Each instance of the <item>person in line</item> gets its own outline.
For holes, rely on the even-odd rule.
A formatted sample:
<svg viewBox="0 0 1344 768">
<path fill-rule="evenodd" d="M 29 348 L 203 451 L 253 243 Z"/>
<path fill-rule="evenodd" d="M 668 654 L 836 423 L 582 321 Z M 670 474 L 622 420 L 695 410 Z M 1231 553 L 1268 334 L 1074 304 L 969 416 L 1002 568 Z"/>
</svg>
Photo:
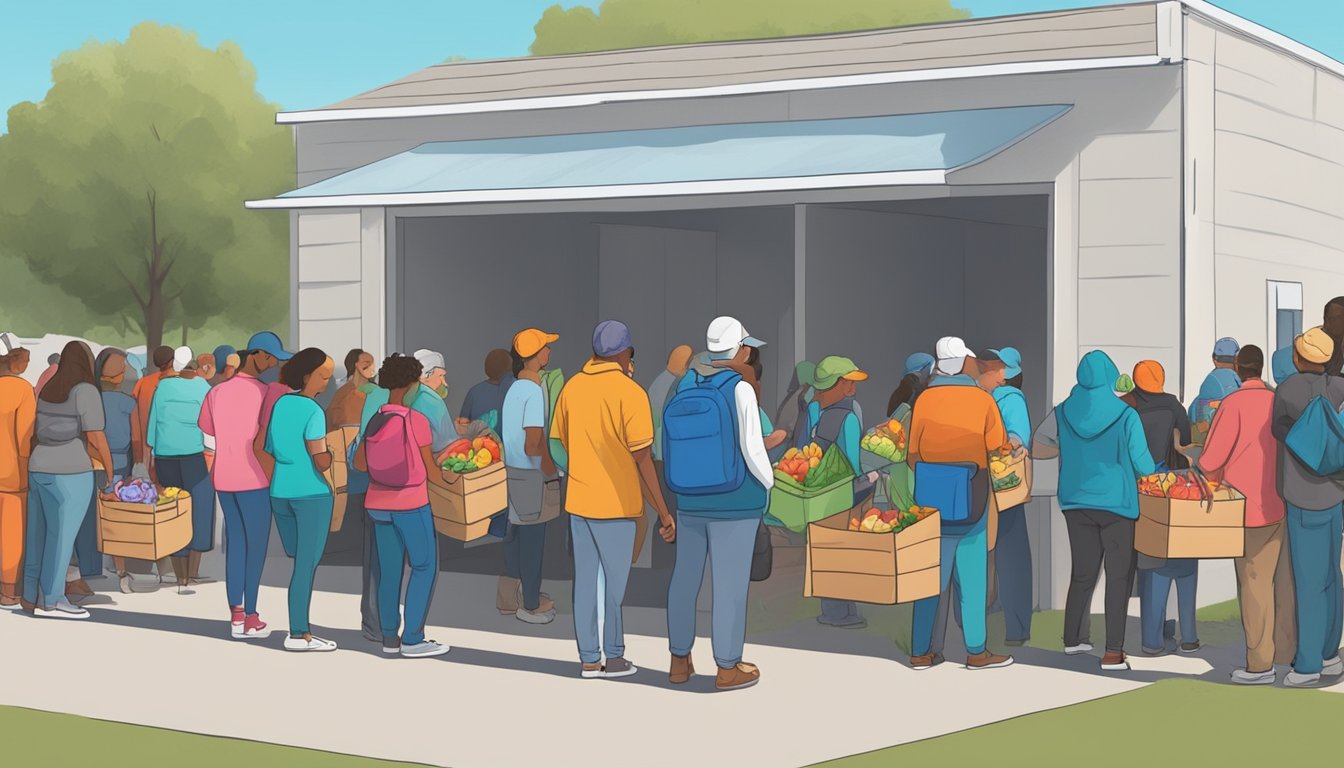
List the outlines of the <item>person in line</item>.
<svg viewBox="0 0 1344 768">
<path fill-rule="evenodd" d="M 520 620 L 532 624 L 548 624 L 556 618 L 554 601 L 541 591 L 542 570 L 547 520 L 542 520 L 545 483 L 557 479 L 559 474 L 551 455 L 546 434 L 548 399 L 541 382 L 541 374 L 551 359 L 550 345 L 559 339 L 559 335 L 527 328 L 515 335 L 512 342 L 511 369 L 515 381 L 506 394 L 501 413 L 501 436 L 504 461 L 508 471 L 509 527 L 504 543 L 505 578 L 519 603 L 514 615 Z"/>
<path fill-rule="evenodd" d="M 1204 378 L 1195 400 L 1189 406 L 1188 417 L 1191 422 L 1197 424 L 1202 423 L 1206 431 L 1211 418 L 1211 412 L 1222 398 L 1238 390 L 1240 386 L 1240 381 L 1235 371 L 1235 358 L 1240 346 L 1235 339 L 1225 337 L 1219 339 L 1215 344 L 1212 357 L 1215 368 Z"/>
<path fill-rule="evenodd" d="M 320 349 L 310 347 L 297 352 L 281 367 L 280 382 L 292 392 L 279 398 L 272 409 L 266 427 L 263 450 L 275 463 L 270 485 L 271 504 L 276 526 L 286 553 L 294 562 L 288 593 L 289 634 L 284 643 L 285 650 L 322 652 L 336 650 L 336 643 L 313 635 L 308 621 L 316 571 L 326 545 L 333 513 L 333 493 L 322 474 L 331 466 L 332 458 L 326 442 L 325 416 L 316 402 L 316 396 L 327 388 L 335 367 L 335 362 Z"/>
<path fill-rule="evenodd" d="M 1272 374 L 1275 386 L 1280 386 L 1289 378 L 1297 373 L 1293 360 L 1293 347 L 1290 345 L 1274 352 L 1271 359 Z"/>
<path fill-rule="evenodd" d="M 257 604 L 260 584 L 270 537 L 272 518 L 268 475 L 254 450 L 268 388 L 260 380 L 260 375 L 293 356 L 277 345 L 271 348 L 255 335 L 248 346 L 240 355 L 241 364 L 235 375 L 212 388 L 202 404 L 198 425 L 202 433 L 213 485 L 218 495 L 224 523 L 226 595 L 230 614 L 230 636 L 238 640 L 259 639 L 269 636 L 268 626 L 259 616 Z"/>
<path fill-rule="evenodd" d="M 1260 348 L 1249 344 L 1238 351 L 1236 369 L 1243 382 L 1240 390 L 1228 396 L 1218 410 L 1198 465 L 1207 477 L 1237 489 L 1246 497 L 1245 556 L 1235 559 L 1241 617 L 1246 638 L 1246 665 L 1232 672 L 1232 682 L 1247 685 L 1272 685 L 1276 680 L 1274 664 L 1290 665 L 1296 643 L 1293 576 L 1285 545 L 1284 503 L 1278 492 L 1278 466 L 1271 426 L 1274 392 L 1261 380 L 1265 356 Z"/>
<path fill-rule="evenodd" d="M 632 675 L 638 670 L 625 658 L 622 606 L 630 568 L 636 551 L 636 520 L 643 515 L 645 501 L 657 511 L 663 541 L 675 541 L 676 523 L 668 511 L 652 459 L 653 425 L 648 396 L 633 379 L 634 348 L 628 328 L 620 321 L 606 320 L 595 326 L 592 342 L 593 356 L 561 390 L 551 425 L 551 438 L 559 441 L 567 457 L 569 478 L 565 506 L 569 514 L 574 553 L 574 622 L 583 678 L 614 678 Z M 598 638 L 598 588 L 599 570 L 605 578 L 605 637 Z"/>
<path fill-rule="evenodd" d="M 815 375 L 815 364 L 809 361 L 800 361 L 795 365 L 793 375 L 772 421 L 773 425 L 786 433 L 785 445 L 796 446 L 807 433 L 809 427 L 807 415 L 814 392 L 810 384 Z M 772 519 L 767 514 L 767 523 Z"/>
<path fill-rule="evenodd" d="M 41 391 L 54 375 L 58 368 L 61 357 L 60 353 L 54 353 L 48 356 L 48 365 L 39 376 L 38 380 L 34 386 L 34 392 L 35 396 L 40 396 Z"/>
<path fill-rule="evenodd" d="M 376 375 L 375 362 L 373 354 L 357 348 L 349 350 L 344 360 L 344 368 L 346 372 L 346 380 L 335 393 L 326 412 L 327 428 L 330 432 L 345 426 L 358 426 L 366 396 Z"/>
<path fill-rule="evenodd" d="M 60 365 L 37 399 L 34 433 L 35 446 L 29 462 L 29 494 L 23 574 L 23 603 L 25 610 L 45 618 L 86 619 L 89 611 L 72 604 L 64 594 L 65 575 L 73 553 L 75 538 L 87 514 L 95 490 L 105 490 L 110 484 L 109 469 L 95 474 L 90 456 L 96 457 L 105 469 L 115 466 L 103 431 L 104 415 L 94 373 L 94 358 L 86 343 L 72 340 L 64 347 Z"/>
<path fill-rule="evenodd" d="M 382 405 L 371 421 L 365 439 L 359 443 L 352 463 L 370 476 L 366 499 L 368 517 L 372 518 L 381 569 L 378 598 L 383 652 L 410 658 L 424 658 L 448 654 L 450 646 L 426 638 L 424 631 L 438 573 L 437 537 L 429 504 L 428 483 L 442 483 L 431 448 L 432 436 L 427 417 L 403 404 L 405 398 L 418 384 L 422 367 L 416 359 L 395 353 L 384 360 L 378 374 L 379 386 L 389 391 L 389 403 Z M 410 576 L 405 589 L 405 626 L 400 635 L 403 563 L 409 563 Z"/>
<path fill-rule="evenodd" d="M 1033 611 L 1033 573 L 1032 556 L 1026 518 L 1026 505 L 1022 504 L 999 512 L 997 540 L 992 558 L 998 585 L 998 600 L 1004 615 L 1006 644 L 1015 647 L 1023 646 L 1030 640 Z M 1009 444 L 1015 449 L 1023 449 L 1031 445 L 1031 421 L 1026 397 L 1021 388 L 1023 384 L 1022 357 L 1017 348 L 1006 347 L 999 349 L 990 349 L 984 358 L 992 364 L 981 378 L 981 383 L 992 395 L 1004 424 Z"/>
<path fill-rule="evenodd" d="M 104 433 L 113 459 L 112 481 L 129 477 L 132 469 L 132 423 L 135 399 L 121 390 L 128 367 L 127 353 L 120 349 L 109 347 L 99 352 L 95 360 L 95 374 L 100 387 L 105 423 Z M 102 557 L 97 548 L 97 533 L 98 519 L 96 498 L 92 498 L 86 518 L 76 538 L 76 554 L 82 578 L 87 578 L 92 573 L 101 572 Z M 133 593 L 133 580 L 128 570 L 125 557 L 113 557 L 113 565 L 118 577 L 119 590 L 125 594 Z"/>
<path fill-rule="evenodd" d="M 411 388 L 405 395 L 403 404 L 424 415 L 430 424 L 433 455 L 438 457 L 457 436 L 454 421 L 440 392 L 445 387 L 446 371 L 442 354 L 430 350 L 420 349 L 413 356 L 423 366 L 419 386 Z M 371 642 L 381 642 L 382 636 L 378 603 L 380 568 L 372 519 L 366 513 L 365 517 L 361 610 L 363 637 Z M 374 387 L 366 395 L 355 444 L 361 441 L 368 424 L 381 406 L 389 403 L 390 391 L 381 387 Z M 366 488 L 367 476 L 355 470 L 356 489 Z"/>
<path fill-rule="evenodd" d="M 1331 376 L 1340 377 L 1344 372 L 1344 296 L 1337 296 L 1328 301 L 1324 309 L 1322 329 L 1331 339 L 1335 346 L 1330 360 L 1326 365 L 1326 373 Z"/>
<path fill-rule="evenodd" d="M 241 362 L 236 350 L 231 345 L 219 345 L 213 352 L 215 374 L 207 379 L 208 383 L 213 387 L 230 379 L 237 373 Z"/>
<path fill-rule="evenodd" d="M 675 393 L 680 382 L 689 369 L 694 352 L 689 345 L 678 345 L 671 350 L 665 368 L 655 378 L 649 387 L 648 392 L 654 424 L 654 439 L 652 450 L 654 461 L 662 478 L 662 415 L 667 402 Z"/>
<path fill-rule="evenodd" d="M 2 332 L 0 336 L 0 610 L 17 610 L 20 606 L 21 576 L 29 486 L 29 463 L 31 455 L 37 403 L 34 391 L 22 377 L 28 368 L 30 353 L 12 332 Z"/>
<path fill-rule="evenodd" d="M 155 391 L 162 380 L 176 375 L 173 369 L 174 349 L 167 346 L 155 347 L 149 361 L 155 370 L 140 378 L 135 384 L 131 393 L 137 404 L 132 419 L 133 476 L 149 478 L 150 458 L 145 439 L 149 416 Z M 171 558 L 165 557 L 156 563 L 160 584 L 176 583 L 177 579 L 171 568 Z"/>
<path fill-rule="evenodd" d="M 1189 558 L 1157 558 L 1138 553 L 1136 561 L 1141 611 L 1142 651 L 1147 657 L 1167 654 L 1166 639 L 1175 635 L 1174 628 L 1166 619 L 1167 600 L 1174 582 L 1176 588 L 1181 638 L 1178 648 L 1181 653 L 1195 653 L 1201 648 L 1195 615 L 1199 560 Z M 1165 392 L 1165 369 L 1156 360 L 1142 360 L 1133 369 L 1134 390 L 1121 398 L 1139 414 L 1149 452 L 1158 473 L 1186 470 L 1190 464 L 1182 452 L 1191 448 L 1191 426 L 1186 410 L 1175 396 Z"/>
<path fill-rule="evenodd" d="M 1065 518 L 1072 558 L 1072 571 L 1066 602 L 1064 633 L 1065 653 L 1071 655 L 1089 653 L 1093 647 L 1086 635 L 1091 602 L 1104 563 L 1106 576 L 1105 593 L 1106 651 L 1100 664 L 1103 671 L 1124 671 L 1130 668 L 1124 652 L 1128 602 L 1132 592 L 1135 566 L 1134 529 L 1138 514 L 1137 479 L 1156 471 L 1139 414 L 1118 398 L 1113 389 L 1119 377 L 1118 369 L 1106 353 L 1096 350 L 1085 354 L 1078 367 L 1078 384 L 1054 413 L 1054 423 L 1039 427 L 1033 457 L 1043 459 L 1059 456 L 1059 502 Z M 1056 451 L 1048 447 L 1052 441 L 1059 446 Z"/>
<path fill-rule="evenodd" d="M 195 366 L 196 376 L 205 382 L 207 386 L 211 386 L 210 381 L 217 377 L 217 370 L 215 364 L 215 358 L 213 354 L 204 352 L 196 355 Z"/>
<path fill-rule="evenodd" d="M 474 385 L 468 391 L 459 414 L 459 431 L 464 431 L 471 422 L 478 421 L 497 435 L 500 428 L 500 412 L 507 393 L 515 379 L 512 373 L 512 360 L 510 351 L 505 349 L 493 349 L 487 355 L 484 362 L 485 380 Z"/>
<path fill-rule="evenodd" d="M 172 556 L 172 567 L 176 577 L 179 594 L 194 594 L 190 584 L 206 583 L 199 574 L 201 556 L 214 548 L 215 494 L 205 456 L 204 437 L 199 422 L 204 400 L 211 390 L 206 380 L 197 376 L 196 359 L 189 347 L 182 346 L 174 351 L 173 376 L 160 381 L 153 397 L 146 433 L 146 442 L 151 450 L 150 476 L 159 487 L 176 487 L 188 492 L 192 500 L 192 535 L 188 545 Z"/>
<path fill-rule="evenodd" d="M 808 436 L 824 451 L 836 444 L 856 475 L 854 505 L 864 502 L 872 492 L 871 485 L 877 474 L 864 475 L 861 465 L 861 442 L 863 427 L 856 401 L 857 384 L 869 378 L 851 359 L 838 356 L 826 356 L 818 363 L 811 373 L 809 384 L 814 393 L 807 406 Z M 821 609 L 816 621 L 825 626 L 848 629 L 861 629 L 867 626 L 867 621 L 858 611 L 857 604 L 852 601 L 821 598 Z"/>
<path fill-rule="evenodd" d="M 940 648 L 949 609 L 942 606 L 944 596 L 958 601 L 969 670 L 980 670 L 1011 666 L 1013 657 L 993 653 L 987 648 L 986 621 L 988 576 L 989 454 L 1009 442 L 995 399 L 976 383 L 981 370 L 975 355 L 959 337 L 945 337 L 936 342 L 936 376 L 917 400 L 912 416 L 907 461 L 912 468 L 923 463 L 945 465 L 974 465 L 971 521 L 941 524 L 940 594 L 914 603 L 911 667 L 925 670 L 943 662 Z"/>
<path fill-rule="evenodd" d="M 936 361 L 932 355 L 924 352 L 916 352 L 906 358 L 903 377 L 889 399 L 887 407 L 888 418 L 900 418 L 896 413 L 902 404 L 912 409 L 918 396 L 927 388 L 932 377 Z"/>
<path fill-rule="evenodd" d="M 697 602 L 707 561 L 711 565 L 713 654 L 717 668 L 715 685 L 718 690 L 731 690 L 754 686 L 761 676 L 758 667 L 743 661 L 750 573 L 756 537 L 775 480 L 761 426 L 756 374 L 749 366 L 765 343 L 751 336 L 739 320 L 720 316 L 709 325 L 706 336 L 710 362 L 695 365 L 678 384 L 678 394 L 696 389 L 717 389 L 726 393 L 731 384 L 732 433 L 717 436 L 723 451 L 731 451 L 744 479 L 739 487 L 728 491 L 677 494 L 676 559 L 669 587 L 667 615 L 671 663 L 669 677 L 671 684 L 685 684 L 695 674 L 691 654 L 695 638 Z M 670 477 L 685 478 L 696 474 L 695 465 L 680 466 L 667 466 Z M 752 374 L 748 379 L 739 371 L 744 367 Z M 681 462 L 695 462 L 695 457 L 681 457 Z"/>
<path fill-rule="evenodd" d="M 1339 655 L 1344 614 L 1344 577 L 1341 573 L 1341 527 L 1344 523 L 1344 477 L 1321 477 L 1300 462 L 1284 442 L 1312 399 L 1324 396 L 1336 411 L 1344 404 L 1344 378 L 1326 373 L 1334 352 L 1334 341 L 1322 327 L 1313 328 L 1298 336 L 1294 343 L 1294 363 L 1298 372 L 1275 390 L 1271 428 L 1279 450 L 1279 490 L 1286 504 L 1289 556 L 1294 577 L 1297 626 L 1297 645 L 1292 670 L 1284 680 L 1289 687 L 1316 687 L 1323 678 L 1344 675 L 1344 664 Z"/>
</svg>

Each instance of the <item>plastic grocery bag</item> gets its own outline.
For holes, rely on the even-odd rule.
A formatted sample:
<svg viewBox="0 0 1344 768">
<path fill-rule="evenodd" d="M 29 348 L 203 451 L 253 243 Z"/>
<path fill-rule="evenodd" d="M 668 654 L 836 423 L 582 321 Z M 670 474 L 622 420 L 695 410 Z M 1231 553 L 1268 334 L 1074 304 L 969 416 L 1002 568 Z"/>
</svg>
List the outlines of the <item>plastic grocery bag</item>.
<svg viewBox="0 0 1344 768">
<path fill-rule="evenodd" d="M 1316 475 L 1329 476 L 1344 472 L 1344 424 L 1339 413 L 1325 397 L 1318 395 L 1310 401 L 1286 437 L 1285 444 L 1297 459 Z"/>
</svg>

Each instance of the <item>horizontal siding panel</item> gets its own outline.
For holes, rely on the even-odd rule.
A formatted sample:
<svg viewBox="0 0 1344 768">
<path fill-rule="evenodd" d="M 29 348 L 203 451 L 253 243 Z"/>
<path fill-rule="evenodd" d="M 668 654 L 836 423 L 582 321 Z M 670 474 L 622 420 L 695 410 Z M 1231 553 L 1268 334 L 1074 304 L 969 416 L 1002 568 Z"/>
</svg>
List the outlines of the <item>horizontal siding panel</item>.
<svg viewBox="0 0 1344 768">
<path fill-rule="evenodd" d="M 1314 97 L 1314 71 L 1311 66 L 1259 43 L 1250 42 L 1232 34 L 1220 32 L 1217 39 L 1217 71 L 1216 86 L 1218 90 L 1239 95 L 1301 117 L 1312 118 Z"/>
<path fill-rule="evenodd" d="M 325 352 L 336 361 L 338 366 L 344 355 L 349 349 L 361 346 L 362 323 L 358 318 L 337 320 L 300 320 L 298 348 L 317 347 Z"/>
<path fill-rule="evenodd" d="M 298 242 L 299 246 L 338 243 L 358 243 L 360 239 L 360 217 L 358 211 L 347 212 L 299 213 Z"/>
<path fill-rule="evenodd" d="M 1216 97 L 1217 125 L 1219 130 L 1260 138 L 1344 165 L 1344 132 L 1320 124 L 1313 120 L 1286 114 L 1231 94 L 1218 93 Z"/>
<path fill-rule="evenodd" d="M 1080 154 L 1080 178 L 1084 180 L 1105 179 L 1174 178 L 1178 176 L 1180 169 L 1180 136 L 1177 131 L 1152 133 L 1102 135 L 1093 140 Z"/>
<path fill-rule="evenodd" d="M 1315 116 L 1318 121 L 1338 129 L 1344 130 L 1344 79 L 1330 73 L 1317 71 L 1316 76 L 1316 112 Z"/>
<path fill-rule="evenodd" d="M 1152 5 L 1082 10 L 803 38 L 720 43 L 549 57 L 521 58 L 434 66 L 330 107 L 334 109 L 452 103 L 490 99 L 729 84 L 804 77 L 927 68 L 960 59 L 988 63 L 1041 60 L 1040 52 L 1053 51 L 1047 58 L 1090 58 L 1120 55 L 1156 54 L 1156 11 Z M 1014 54 L 1026 51 L 1038 54 L 1014 59 Z"/>
<path fill-rule="evenodd" d="M 356 242 L 321 245 L 300 245 L 298 250 L 299 254 L 299 282 L 356 281 L 361 280 L 361 244 Z"/>
<path fill-rule="evenodd" d="M 1300 207 L 1282 201 L 1235 191 L 1220 191 L 1215 198 L 1216 220 L 1243 229 L 1256 230 L 1279 234 L 1326 245 L 1336 244 L 1344 246 L 1344 197 L 1320 200 L 1318 204 L 1335 208 L 1340 213 L 1336 214 Z"/>
<path fill-rule="evenodd" d="M 1108 247 L 1079 247 L 1078 278 L 1083 279 L 1118 278 L 1138 276 L 1178 276 L 1180 267 L 1179 247 L 1173 245 L 1143 245 Z"/>
<path fill-rule="evenodd" d="M 1337 246 L 1312 242 L 1284 234 L 1239 228 L 1225 224 L 1215 226 L 1215 248 L 1218 258 L 1233 257 L 1273 264 L 1292 265 L 1309 269 L 1314 269 L 1336 275 L 1344 275 L 1344 243 Z"/>
<path fill-rule="evenodd" d="M 1215 202 L 1224 191 L 1240 191 L 1283 201 L 1308 208 L 1320 209 L 1344 216 L 1344 166 L 1319 159 L 1292 148 L 1274 143 L 1266 139 L 1219 131 L 1216 136 Z M 1219 221 L 1233 224 L 1220 216 Z"/>
<path fill-rule="evenodd" d="M 1179 180 L 1154 180 L 1079 181 L 1079 246 L 1156 245 L 1178 242 L 1181 210 Z"/>
<path fill-rule="evenodd" d="M 361 284 L 357 282 L 343 283 L 300 284 L 298 292 L 298 313 L 300 321 L 311 320 L 328 320 L 358 318 L 361 313 Z"/>
<path fill-rule="evenodd" d="M 1151 345 L 1178 345 L 1180 332 L 1180 281 L 1178 277 L 1142 277 L 1099 279 L 1078 279 L 1079 318 L 1078 323 L 1078 344 L 1089 347 Z"/>
</svg>

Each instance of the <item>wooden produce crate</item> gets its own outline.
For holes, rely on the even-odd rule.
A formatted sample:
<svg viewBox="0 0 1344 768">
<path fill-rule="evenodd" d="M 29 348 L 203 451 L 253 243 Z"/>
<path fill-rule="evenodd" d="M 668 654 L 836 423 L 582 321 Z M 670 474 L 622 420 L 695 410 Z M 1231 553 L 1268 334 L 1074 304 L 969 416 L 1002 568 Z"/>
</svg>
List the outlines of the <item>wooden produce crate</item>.
<svg viewBox="0 0 1344 768">
<path fill-rule="evenodd" d="M 936 512 L 899 532 L 881 533 L 849 530 L 850 519 L 864 513 L 859 507 L 808 525 L 804 596 L 836 599 L 886 605 L 909 602 L 938 595 L 940 584 L 940 515 Z"/>
<path fill-rule="evenodd" d="M 179 552 L 190 542 L 193 531 L 191 515 L 192 498 L 184 495 L 172 500 L 157 504 L 132 503 L 99 499 L 97 505 L 98 516 L 97 541 L 99 551 L 109 556 L 155 561 Z"/>
<path fill-rule="evenodd" d="M 1140 514 L 1135 531 L 1135 547 L 1140 553 L 1159 558 L 1182 558 L 1213 559 L 1242 557 L 1244 553 L 1245 521 L 1245 497 L 1229 485 L 1211 493 L 1210 500 L 1172 499 L 1140 493 L 1139 499 Z"/>
<path fill-rule="evenodd" d="M 470 541 L 484 537 L 488 533 L 490 518 L 508 507 L 506 468 L 501 461 L 467 474 L 460 474 L 441 469 L 445 486 L 429 483 L 430 503 L 436 529 L 445 536 L 460 541 Z"/>
</svg>

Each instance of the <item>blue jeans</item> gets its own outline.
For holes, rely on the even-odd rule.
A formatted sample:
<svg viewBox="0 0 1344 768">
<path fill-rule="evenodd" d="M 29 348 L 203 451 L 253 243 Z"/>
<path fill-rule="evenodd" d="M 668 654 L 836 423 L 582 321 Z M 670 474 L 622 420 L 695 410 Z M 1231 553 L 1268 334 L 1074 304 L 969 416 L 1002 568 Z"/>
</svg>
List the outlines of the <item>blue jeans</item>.
<svg viewBox="0 0 1344 768">
<path fill-rule="evenodd" d="M 23 599 L 44 607 L 52 607 L 65 596 L 65 576 L 73 553 L 76 536 L 87 515 L 94 490 L 94 472 L 90 471 L 76 474 L 53 474 L 30 472 L 23 580 Z"/>
<path fill-rule="evenodd" d="M 76 536 L 74 552 L 81 578 L 89 578 L 99 576 L 103 573 L 103 557 L 97 546 L 97 528 L 98 524 L 97 503 L 97 493 L 90 497 L 88 512 Z M 129 466 L 121 466 L 113 470 L 113 476 L 123 478 L 129 476 Z M 107 481 L 102 472 L 96 472 L 94 478 L 96 486 Z"/>
<path fill-rule="evenodd" d="M 1140 569 L 1139 574 L 1140 606 L 1141 612 L 1142 646 L 1149 650 L 1160 650 L 1164 648 L 1163 628 L 1165 623 L 1167 603 L 1172 584 L 1176 584 L 1181 638 L 1182 643 L 1199 643 L 1196 622 L 1196 596 L 1199 561 L 1194 559 L 1169 559 L 1164 567 L 1153 569 Z"/>
<path fill-rule="evenodd" d="M 252 615 L 257 613 L 257 599 L 270 537 L 272 514 L 268 489 L 261 489 L 237 492 L 219 492 L 220 505 L 223 511 L 226 564 L 226 594 L 230 607 L 243 606 L 245 614 Z"/>
<path fill-rule="evenodd" d="M 984 653 L 986 642 L 987 561 L 987 515 L 982 515 L 981 519 L 967 530 L 942 528 L 940 544 L 940 594 L 945 594 L 954 578 L 959 594 L 958 601 L 961 609 L 964 644 L 969 656 Z M 924 656 L 930 652 L 941 598 L 935 596 L 916 601 L 914 605 L 912 636 L 912 656 Z"/>
<path fill-rule="evenodd" d="M 403 576 L 403 561 L 409 561 L 410 573 L 405 592 L 405 628 L 401 635 L 402 643 L 409 646 L 425 642 L 424 630 L 438 572 L 438 552 L 436 535 L 430 507 L 426 505 L 415 510 L 394 512 L 367 510 L 372 520 L 381 569 L 378 591 L 379 621 L 385 644 L 391 644 L 401 623 L 400 606 Z"/>
<path fill-rule="evenodd" d="M 154 456 L 157 477 L 161 485 L 180 488 L 190 493 L 192 504 L 192 538 L 181 551 L 174 553 L 174 557 L 186 557 L 192 552 L 207 552 L 214 548 L 215 494 L 213 483 L 202 453 L 185 456 Z"/>
<path fill-rule="evenodd" d="M 325 549 L 333 513 L 333 496 L 329 493 L 321 496 L 292 499 L 270 497 L 277 530 L 287 555 L 294 559 L 293 571 L 288 590 L 288 605 L 291 637 L 300 637 L 310 632 L 309 614 L 316 570 Z"/>
<path fill-rule="evenodd" d="M 540 600 L 545 539 L 547 523 L 524 525 L 510 523 L 503 545 L 506 577 L 520 579 L 522 595 L 522 607 L 529 611 L 534 611 L 540 606 Z"/>
<path fill-rule="evenodd" d="M 670 581 L 667 614 L 670 652 L 677 656 L 689 656 L 695 639 L 696 623 L 696 606 L 707 560 L 710 564 L 712 595 L 712 614 L 711 635 L 715 662 L 721 668 L 730 669 L 742 661 L 747 617 L 747 599 L 756 533 L 761 522 L 758 517 L 743 519 L 718 519 L 677 512 L 676 559 Z"/>
<path fill-rule="evenodd" d="M 1024 642 L 1030 639 L 1033 610 L 1033 581 L 1032 558 L 1024 505 L 1019 505 L 999 513 L 999 530 L 994 560 L 998 586 L 998 601 L 1004 615 L 1006 640 Z"/>
<path fill-rule="evenodd" d="M 604 655 L 608 658 L 623 658 L 625 647 L 622 622 L 622 605 L 631 567 L 636 530 L 634 519 L 591 519 L 570 515 L 571 534 L 573 539 L 574 569 L 573 603 L 576 640 L 581 661 L 588 664 L 598 663 Z M 605 580 L 604 638 L 598 638 L 599 569 Z"/>
<path fill-rule="evenodd" d="M 1320 511 L 1306 510 L 1287 504 L 1288 542 L 1296 589 L 1298 637 L 1294 670 L 1300 674 L 1320 674 L 1324 661 L 1338 656 L 1344 627 L 1344 577 L 1341 573 L 1341 541 L 1344 524 L 1344 504 Z"/>
</svg>

